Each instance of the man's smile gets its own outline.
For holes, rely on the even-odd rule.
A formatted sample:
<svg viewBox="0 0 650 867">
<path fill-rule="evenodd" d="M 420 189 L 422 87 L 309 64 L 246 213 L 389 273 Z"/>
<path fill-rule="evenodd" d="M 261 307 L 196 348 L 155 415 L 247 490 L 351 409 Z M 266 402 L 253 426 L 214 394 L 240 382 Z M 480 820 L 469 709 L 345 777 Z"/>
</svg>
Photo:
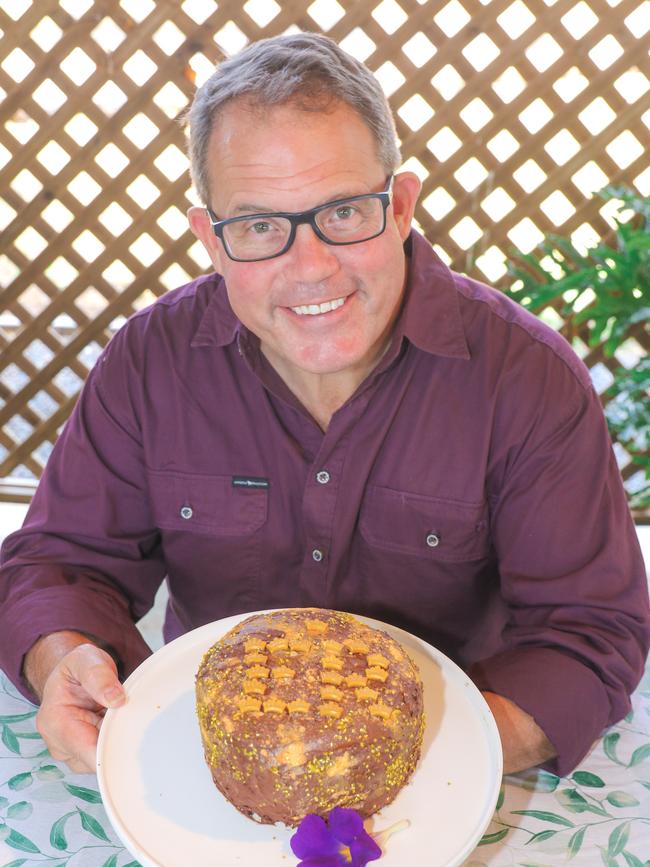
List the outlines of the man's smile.
<svg viewBox="0 0 650 867">
<path fill-rule="evenodd" d="M 345 297 L 341 297 L 316 304 L 316 303 L 288 308 L 298 315 L 310 315 L 310 316 L 328 313 L 341 307 L 345 303 L 346 299 Z"/>
</svg>

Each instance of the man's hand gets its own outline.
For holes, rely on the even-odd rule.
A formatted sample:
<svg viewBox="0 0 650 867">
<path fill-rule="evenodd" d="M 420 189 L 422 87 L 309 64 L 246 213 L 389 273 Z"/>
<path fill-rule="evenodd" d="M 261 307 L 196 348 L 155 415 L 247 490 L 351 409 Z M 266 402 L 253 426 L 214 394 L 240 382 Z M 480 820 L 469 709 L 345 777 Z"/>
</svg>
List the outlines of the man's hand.
<svg viewBox="0 0 650 867">
<path fill-rule="evenodd" d="M 36 718 L 36 725 L 54 759 L 66 762 L 72 771 L 79 773 L 95 773 L 97 733 L 107 707 L 119 707 L 125 700 L 124 690 L 118 679 L 115 662 L 107 652 L 88 642 L 88 638 L 78 633 L 56 633 L 39 640 L 29 652 L 25 662 L 25 675 L 37 694 L 41 695 L 41 706 Z"/>
<path fill-rule="evenodd" d="M 498 728 L 503 750 L 503 774 L 515 773 L 540 764 L 556 755 L 556 750 L 532 717 L 507 698 L 488 691 L 482 693 L 492 712 Z"/>
</svg>

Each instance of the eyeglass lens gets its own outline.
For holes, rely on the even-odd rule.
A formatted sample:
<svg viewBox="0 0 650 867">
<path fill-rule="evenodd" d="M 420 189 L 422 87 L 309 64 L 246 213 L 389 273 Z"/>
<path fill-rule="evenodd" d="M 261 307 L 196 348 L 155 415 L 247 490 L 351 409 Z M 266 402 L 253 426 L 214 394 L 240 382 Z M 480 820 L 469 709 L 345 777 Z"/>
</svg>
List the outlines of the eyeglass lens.
<svg viewBox="0 0 650 867">
<path fill-rule="evenodd" d="M 384 218 L 384 206 L 378 198 L 368 198 L 356 199 L 352 198 L 320 209 L 314 215 L 315 222 L 323 236 L 329 241 L 335 244 L 357 243 L 369 239 L 382 231 Z M 285 217 L 252 215 L 251 219 L 239 220 L 223 225 L 223 236 L 231 254 L 240 259 L 256 259 L 273 256 L 285 247 L 290 237 L 292 226 L 291 221 Z"/>
</svg>

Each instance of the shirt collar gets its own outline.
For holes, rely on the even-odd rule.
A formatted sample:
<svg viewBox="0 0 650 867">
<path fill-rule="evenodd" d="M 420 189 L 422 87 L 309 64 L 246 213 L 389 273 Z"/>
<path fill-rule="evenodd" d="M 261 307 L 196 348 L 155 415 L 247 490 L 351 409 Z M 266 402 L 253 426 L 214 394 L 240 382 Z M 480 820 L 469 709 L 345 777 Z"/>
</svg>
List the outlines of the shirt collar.
<svg viewBox="0 0 650 867">
<path fill-rule="evenodd" d="M 232 343 L 239 335 L 243 327 L 230 306 L 224 279 L 216 273 L 207 278 L 213 285 L 209 288 L 210 298 L 191 342 L 192 347 L 210 346 L 223 347 Z"/>
<path fill-rule="evenodd" d="M 412 230 L 406 243 L 407 253 L 410 249 L 404 304 L 397 326 L 397 335 L 405 337 L 418 348 L 429 353 L 455 358 L 470 359 L 470 354 L 466 339 L 460 311 L 459 300 L 453 273 L 436 254 L 427 240 L 417 230 Z"/>
<path fill-rule="evenodd" d="M 397 338 L 405 337 L 418 348 L 429 353 L 469 360 L 470 355 L 464 332 L 453 274 L 433 250 L 429 242 L 417 230 L 412 230 L 405 244 L 408 269 L 404 305 L 396 326 Z M 237 318 L 230 305 L 224 279 L 214 273 L 207 278 L 214 284 L 211 288 L 211 297 L 192 340 L 191 346 L 210 346 L 223 347 L 242 337 L 246 330 Z"/>
</svg>

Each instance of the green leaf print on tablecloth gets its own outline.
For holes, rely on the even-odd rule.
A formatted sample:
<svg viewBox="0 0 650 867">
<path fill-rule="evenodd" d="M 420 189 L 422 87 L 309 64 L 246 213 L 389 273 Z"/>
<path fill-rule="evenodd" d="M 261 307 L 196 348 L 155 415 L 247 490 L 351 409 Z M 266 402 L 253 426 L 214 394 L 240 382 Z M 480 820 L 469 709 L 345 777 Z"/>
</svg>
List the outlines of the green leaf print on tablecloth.
<svg viewBox="0 0 650 867">
<path fill-rule="evenodd" d="M 21 696 L 0 672 L 0 691 L 3 701 L 3 709 L 10 707 L 13 712 L 0 715 L 0 867 L 32 867 L 39 865 L 54 867 L 139 867 L 116 837 L 103 809 L 100 792 L 86 784 L 94 778 L 83 776 L 84 784 L 63 765 L 59 766 L 53 762 L 38 733 L 34 729 L 35 708 Z"/>
<path fill-rule="evenodd" d="M 633 708 L 623 721 L 612 727 L 594 747 L 581 766 L 565 779 L 538 769 L 505 777 L 493 820 L 475 851 L 465 863 L 465 867 L 553 867 L 567 864 L 582 867 L 596 867 L 599 863 L 611 867 L 650 867 L 650 786 L 650 678 L 647 670 L 644 679 L 633 698 Z"/>
</svg>

